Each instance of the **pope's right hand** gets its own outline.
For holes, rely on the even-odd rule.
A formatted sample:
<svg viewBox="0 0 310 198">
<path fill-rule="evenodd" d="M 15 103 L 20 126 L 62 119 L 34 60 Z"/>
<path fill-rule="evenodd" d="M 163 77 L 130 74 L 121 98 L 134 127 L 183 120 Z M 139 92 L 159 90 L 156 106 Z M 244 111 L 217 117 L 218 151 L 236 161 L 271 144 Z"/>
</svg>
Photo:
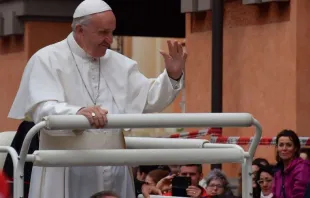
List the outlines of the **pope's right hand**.
<svg viewBox="0 0 310 198">
<path fill-rule="evenodd" d="M 96 128 L 103 128 L 108 121 L 106 116 L 108 112 L 107 110 L 102 109 L 98 106 L 94 106 L 90 107 L 86 107 L 81 109 L 77 112 L 77 115 L 84 115 L 89 121 L 92 126 Z"/>
</svg>

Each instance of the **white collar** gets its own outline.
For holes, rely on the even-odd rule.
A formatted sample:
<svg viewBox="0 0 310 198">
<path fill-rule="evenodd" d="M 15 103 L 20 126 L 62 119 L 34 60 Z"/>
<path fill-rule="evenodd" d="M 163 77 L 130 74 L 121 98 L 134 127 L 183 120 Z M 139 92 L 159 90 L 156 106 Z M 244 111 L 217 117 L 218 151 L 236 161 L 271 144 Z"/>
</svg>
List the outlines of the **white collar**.
<svg viewBox="0 0 310 198">
<path fill-rule="evenodd" d="M 72 32 L 68 35 L 67 40 L 68 38 L 68 42 L 73 53 L 78 56 L 84 59 L 91 60 L 89 61 L 94 61 L 97 59 L 95 58 L 94 58 L 89 55 L 85 52 L 86 51 L 82 49 L 76 41 L 73 35 L 73 32 Z"/>
<path fill-rule="evenodd" d="M 261 196 L 259 197 L 264 198 L 272 198 L 273 197 L 273 193 L 269 193 L 271 194 L 265 196 L 264 194 L 263 196 L 263 192 L 261 192 Z"/>
</svg>

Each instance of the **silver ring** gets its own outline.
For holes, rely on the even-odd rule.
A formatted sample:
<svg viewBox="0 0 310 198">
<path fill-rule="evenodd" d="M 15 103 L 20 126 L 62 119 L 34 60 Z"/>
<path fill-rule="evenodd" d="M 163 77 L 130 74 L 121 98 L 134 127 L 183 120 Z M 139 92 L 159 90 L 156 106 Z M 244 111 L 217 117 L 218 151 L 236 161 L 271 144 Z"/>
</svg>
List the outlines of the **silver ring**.
<svg viewBox="0 0 310 198">
<path fill-rule="evenodd" d="M 93 111 L 91 114 L 92 117 L 95 117 L 96 115 Z"/>
</svg>

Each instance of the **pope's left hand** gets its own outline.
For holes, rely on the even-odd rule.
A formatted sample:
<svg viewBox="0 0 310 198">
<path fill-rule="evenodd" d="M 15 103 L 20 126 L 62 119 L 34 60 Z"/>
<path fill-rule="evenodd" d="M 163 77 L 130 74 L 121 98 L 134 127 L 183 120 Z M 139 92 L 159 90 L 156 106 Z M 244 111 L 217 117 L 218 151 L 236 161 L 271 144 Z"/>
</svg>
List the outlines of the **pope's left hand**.
<svg viewBox="0 0 310 198">
<path fill-rule="evenodd" d="M 169 54 L 163 51 L 160 51 L 164 59 L 166 69 L 169 77 L 175 80 L 179 79 L 182 76 L 185 65 L 187 54 L 183 49 L 183 48 L 182 44 L 176 41 L 172 42 L 169 39 L 167 42 L 169 50 Z"/>
</svg>

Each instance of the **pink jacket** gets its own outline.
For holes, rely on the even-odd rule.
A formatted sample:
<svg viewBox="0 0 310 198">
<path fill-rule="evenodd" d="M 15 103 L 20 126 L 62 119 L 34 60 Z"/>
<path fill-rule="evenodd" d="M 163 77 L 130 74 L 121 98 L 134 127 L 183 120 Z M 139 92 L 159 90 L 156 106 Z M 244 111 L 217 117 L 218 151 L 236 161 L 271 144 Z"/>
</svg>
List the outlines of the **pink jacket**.
<svg viewBox="0 0 310 198">
<path fill-rule="evenodd" d="M 273 184 L 273 193 L 274 197 L 272 198 L 304 198 L 305 191 L 307 186 L 310 181 L 310 163 L 308 160 L 304 160 L 300 158 L 295 158 L 284 171 L 284 177 L 282 176 L 282 172 L 283 171 L 279 170 L 275 173 Z M 283 182 L 284 179 L 284 188 L 282 188 Z M 285 192 L 285 197 L 284 195 Z"/>
</svg>

